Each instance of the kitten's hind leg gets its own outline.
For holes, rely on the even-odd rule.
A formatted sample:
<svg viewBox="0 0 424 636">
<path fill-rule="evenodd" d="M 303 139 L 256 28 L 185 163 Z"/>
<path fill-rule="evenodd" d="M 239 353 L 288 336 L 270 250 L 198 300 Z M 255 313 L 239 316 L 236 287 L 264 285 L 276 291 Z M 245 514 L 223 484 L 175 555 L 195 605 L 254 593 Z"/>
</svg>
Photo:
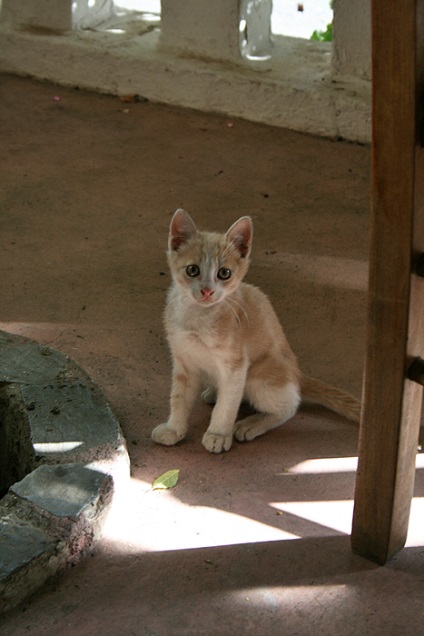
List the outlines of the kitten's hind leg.
<svg viewBox="0 0 424 636">
<path fill-rule="evenodd" d="M 237 422 L 236 423 L 236 430 L 235 435 L 237 440 L 241 442 L 246 441 L 250 441 L 272 429 L 276 428 L 283 423 L 282 418 L 276 415 L 257 413 Z"/>
<path fill-rule="evenodd" d="M 269 387 L 264 383 L 256 384 L 255 389 L 247 396 L 252 404 L 259 412 L 235 423 L 235 436 L 238 441 L 250 441 L 259 436 L 279 426 L 295 415 L 299 406 L 301 398 L 298 386 L 293 383 L 289 382 L 281 387 Z"/>
</svg>

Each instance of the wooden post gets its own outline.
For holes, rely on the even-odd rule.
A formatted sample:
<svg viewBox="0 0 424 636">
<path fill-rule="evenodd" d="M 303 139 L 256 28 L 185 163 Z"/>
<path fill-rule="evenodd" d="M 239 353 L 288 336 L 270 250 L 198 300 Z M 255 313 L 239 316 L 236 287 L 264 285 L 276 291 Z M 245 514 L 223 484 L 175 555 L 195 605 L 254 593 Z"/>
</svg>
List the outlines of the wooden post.
<svg viewBox="0 0 424 636">
<path fill-rule="evenodd" d="M 407 535 L 415 472 L 415 462 L 421 413 L 422 387 L 406 376 L 414 357 L 424 356 L 424 280 L 415 273 L 415 264 L 424 250 L 424 161 L 422 144 L 424 119 L 422 110 L 424 58 L 424 0 L 372 0 L 373 131 L 372 152 L 372 223 L 368 312 L 367 356 L 364 379 L 363 404 L 359 443 L 359 455 L 352 534 L 352 548 L 356 552 L 382 565 L 404 546 Z"/>
</svg>

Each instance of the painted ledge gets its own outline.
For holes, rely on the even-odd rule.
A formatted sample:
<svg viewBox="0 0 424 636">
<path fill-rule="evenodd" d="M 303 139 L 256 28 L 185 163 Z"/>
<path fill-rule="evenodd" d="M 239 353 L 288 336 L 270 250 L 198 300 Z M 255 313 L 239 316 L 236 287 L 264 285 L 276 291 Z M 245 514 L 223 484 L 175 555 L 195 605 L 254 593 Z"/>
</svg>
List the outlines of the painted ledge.
<svg viewBox="0 0 424 636">
<path fill-rule="evenodd" d="M 0 25 L 0 70 L 100 92 L 118 95 L 136 94 L 151 101 L 186 107 L 206 112 L 213 112 L 330 138 L 343 138 L 354 142 L 369 143 L 371 136 L 371 82 L 353 77 L 333 77 L 331 71 L 331 48 L 329 44 L 276 35 L 271 58 L 262 60 L 243 60 L 236 62 L 220 62 L 200 59 L 161 46 L 159 29 L 140 36 L 89 31 L 54 33 L 33 29 L 16 29 L 4 23 Z"/>
</svg>

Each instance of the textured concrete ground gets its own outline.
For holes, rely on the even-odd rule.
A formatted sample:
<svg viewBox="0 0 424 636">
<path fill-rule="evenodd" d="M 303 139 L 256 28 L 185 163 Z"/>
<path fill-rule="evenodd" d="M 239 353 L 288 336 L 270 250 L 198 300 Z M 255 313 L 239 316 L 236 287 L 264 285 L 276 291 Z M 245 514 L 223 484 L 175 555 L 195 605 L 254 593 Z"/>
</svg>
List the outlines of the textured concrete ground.
<svg viewBox="0 0 424 636">
<path fill-rule="evenodd" d="M 216 456 L 206 453 L 200 442 L 210 411 L 199 401 L 188 438 L 174 449 L 155 446 L 149 438 L 152 428 L 167 418 L 170 365 L 160 317 L 169 280 L 164 253 L 170 216 L 177 207 L 185 207 L 202 227 L 224 231 L 240 214 L 252 214 L 255 226 L 253 260 L 248 279 L 269 294 L 305 371 L 360 394 L 364 351 L 369 197 L 369 148 L 324 140 L 246 122 L 143 103 L 127 103 L 114 98 L 3 76 L 0 89 L 1 155 L 0 271 L 2 282 L 0 328 L 30 337 L 69 355 L 86 370 L 106 394 L 127 438 L 132 464 L 132 481 L 116 498 L 101 541 L 92 557 L 42 588 L 36 596 L 1 620 L 4 634 L 83 636 L 225 634 L 410 634 L 422 631 L 424 582 L 422 514 L 423 470 L 418 471 L 408 547 L 384 569 L 351 553 L 349 540 L 357 440 L 357 428 L 323 409 L 302 409 L 290 423 L 249 444 L 235 444 L 229 453 Z M 181 470 L 176 488 L 163 492 L 150 490 L 153 479 L 172 467 Z"/>
</svg>

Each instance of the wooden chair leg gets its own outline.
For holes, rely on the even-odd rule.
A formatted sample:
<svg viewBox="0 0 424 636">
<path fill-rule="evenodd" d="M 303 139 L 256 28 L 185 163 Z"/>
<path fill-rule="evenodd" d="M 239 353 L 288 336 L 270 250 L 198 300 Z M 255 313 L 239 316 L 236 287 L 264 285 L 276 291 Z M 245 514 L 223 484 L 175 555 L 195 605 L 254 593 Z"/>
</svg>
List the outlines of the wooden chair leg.
<svg viewBox="0 0 424 636">
<path fill-rule="evenodd" d="M 352 534 L 352 547 L 355 552 L 382 564 L 403 547 L 406 541 L 413 490 L 422 398 L 422 386 L 408 377 L 408 370 L 414 358 L 424 355 L 424 279 L 417 274 L 415 266 L 424 250 L 424 173 L 422 104 L 424 99 L 424 0 L 372 0 L 373 84 L 372 205 L 372 223 L 368 309 L 367 356 L 365 367 L 362 414 L 359 443 L 359 457 Z"/>
</svg>

